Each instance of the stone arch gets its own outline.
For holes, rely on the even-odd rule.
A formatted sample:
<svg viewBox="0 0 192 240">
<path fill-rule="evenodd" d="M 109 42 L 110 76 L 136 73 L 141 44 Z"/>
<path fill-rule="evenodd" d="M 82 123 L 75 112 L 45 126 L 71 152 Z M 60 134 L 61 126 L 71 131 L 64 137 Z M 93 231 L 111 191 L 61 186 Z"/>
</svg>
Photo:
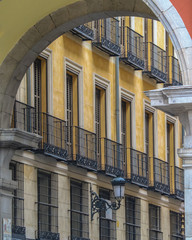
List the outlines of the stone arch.
<svg viewBox="0 0 192 240">
<path fill-rule="evenodd" d="M 29 29 L 25 33 L 19 40 L 6 57 L 0 66 L 0 79 L 1 83 L 0 98 L 0 128 L 6 128 L 10 126 L 12 110 L 16 94 L 22 78 L 27 69 L 42 50 L 48 46 L 54 40 L 65 32 L 83 23 L 101 18 L 105 18 L 109 16 L 117 16 L 130 15 L 154 18 L 158 18 L 162 23 L 169 34 L 176 50 L 178 54 L 182 72 L 184 84 L 187 85 L 192 83 L 192 40 L 180 16 L 173 5 L 169 0 L 105 0 L 76 0 L 74 4 L 69 4 L 49 14 L 35 24 Z"/>
</svg>

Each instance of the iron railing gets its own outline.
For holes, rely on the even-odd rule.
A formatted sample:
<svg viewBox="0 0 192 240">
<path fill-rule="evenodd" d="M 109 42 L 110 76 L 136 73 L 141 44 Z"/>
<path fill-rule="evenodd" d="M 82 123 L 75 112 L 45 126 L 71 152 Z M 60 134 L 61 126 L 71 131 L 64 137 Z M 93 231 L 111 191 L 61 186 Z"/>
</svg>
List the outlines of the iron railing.
<svg viewBox="0 0 192 240">
<path fill-rule="evenodd" d="M 130 149 L 131 168 L 131 182 L 140 186 L 147 187 L 148 187 L 148 182 L 149 184 L 148 177 L 148 158 L 147 154 L 144 153 L 136 150 L 134 149 Z"/>
<path fill-rule="evenodd" d="M 65 121 L 53 116 L 46 113 L 41 113 L 39 118 L 40 132 L 39 134 L 43 137 L 42 141 L 40 144 L 40 149 L 43 150 L 44 154 L 48 155 L 63 161 L 67 160 L 68 155 L 69 151 L 69 147 L 67 141 L 67 130 L 66 123 Z"/>
<path fill-rule="evenodd" d="M 72 29 L 71 32 L 79 37 L 85 41 L 86 40 L 94 40 L 94 35 L 93 26 L 94 22 L 90 22 L 85 24 L 79 25 L 79 26 Z"/>
<path fill-rule="evenodd" d="M 145 59 L 145 68 L 144 73 L 147 73 L 150 77 L 155 79 L 158 83 L 165 83 L 167 80 L 167 63 L 166 52 L 162 49 L 154 44 L 150 42 L 146 42 L 148 43 L 145 43 L 145 48 L 146 54 L 147 59 Z"/>
<path fill-rule="evenodd" d="M 99 169 L 102 170 L 104 170 L 106 174 L 114 177 L 115 176 L 124 176 L 124 170 L 123 153 L 123 149 L 122 145 L 114 141 L 110 140 L 106 138 L 101 138 L 100 141 L 100 154 L 99 159 L 100 165 Z"/>
<path fill-rule="evenodd" d="M 156 158 L 152 159 L 155 161 L 153 162 L 154 168 L 154 187 L 155 191 L 158 191 L 163 194 L 168 194 L 170 193 L 169 176 L 169 164 L 166 162 Z"/>
<path fill-rule="evenodd" d="M 95 36 L 93 43 L 94 46 L 107 53 L 111 56 L 119 56 L 120 54 L 120 45 L 119 26 L 119 22 L 117 19 L 113 18 L 109 18 L 105 19 L 101 19 L 94 22 L 94 26 Z"/>
<path fill-rule="evenodd" d="M 76 163 L 77 165 L 88 169 L 91 170 L 97 171 L 97 160 L 96 153 L 97 155 L 96 146 L 96 134 L 86 130 L 79 127 L 73 127 L 73 135 L 75 135 L 73 145 L 73 160 L 76 160 Z"/>
<path fill-rule="evenodd" d="M 184 200 L 184 170 L 182 168 L 176 167 L 175 168 L 175 197 L 180 199 L 183 200 Z"/>
<path fill-rule="evenodd" d="M 26 104 L 16 100 L 14 106 L 13 111 L 12 124 L 12 128 L 18 128 L 21 130 L 29 132 L 33 132 L 34 128 L 34 123 L 33 118 L 35 111 L 34 107 L 32 107 Z"/>
<path fill-rule="evenodd" d="M 182 85 L 183 84 L 182 82 L 182 78 L 179 64 L 178 59 L 174 58 L 176 57 L 170 56 L 168 57 L 169 71 L 169 82 L 168 84 L 176 86 Z"/>
<path fill-rule="evenodd" d="M 144 63 L 143 44 L 143 36 L 142 36 L 138 33 L 134 31 L 128 27 L 122 27 L 121 34 L 122 32 L 121 39 L 122 44 L 120 60 L 127 64 L 132 66 L 134 69 L 139 70 L 143 70 L 144 68 Z"/>
</svg>

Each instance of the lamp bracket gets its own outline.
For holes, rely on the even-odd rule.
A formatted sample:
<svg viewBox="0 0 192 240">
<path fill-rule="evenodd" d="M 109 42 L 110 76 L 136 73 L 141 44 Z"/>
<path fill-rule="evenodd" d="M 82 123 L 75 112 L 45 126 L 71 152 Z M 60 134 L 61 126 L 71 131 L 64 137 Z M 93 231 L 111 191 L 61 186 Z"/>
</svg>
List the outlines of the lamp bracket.
<svg viewBox="0 0 192 240">
<path fill-rule="evenodd" d="M 96 194 L 98 193 L 96 193 L 91 190 L 91 220 L 93 220 L 93 218 L 94 214 L 101 211 L 101 210 L 105 210 L 106 211 L 108 209 L 117 210 L 119 209 L 121 205 L 120 201 L 114 202 L 111 203 L 111 204 L 106 200 L 102 198 L 101 198 Z"/>
</svg>

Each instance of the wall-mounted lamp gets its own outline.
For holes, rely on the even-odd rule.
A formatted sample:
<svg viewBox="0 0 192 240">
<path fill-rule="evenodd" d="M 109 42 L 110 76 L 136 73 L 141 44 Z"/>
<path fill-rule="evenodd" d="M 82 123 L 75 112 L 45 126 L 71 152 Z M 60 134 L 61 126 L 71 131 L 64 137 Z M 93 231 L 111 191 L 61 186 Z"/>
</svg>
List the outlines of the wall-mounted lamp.
<svg viewBox="0 0 192 240">
<path fill-rule="evenodd" d="M 116 177 L 111 181 L 113 188 L 114 194 L 116 201 L 111 203 L 104 199 L 99 197 L 96 193 L 91 190 L 91 220 L 93 220 L 93 218 L 94 214 L 102 210 L 106 210 L 110 208 L 113 210 L 117 210 L 119 209 L 121 205 L 121 201 L 124 197 L 125 187 L 125 179 L 121 177 Z"/>
</svg>

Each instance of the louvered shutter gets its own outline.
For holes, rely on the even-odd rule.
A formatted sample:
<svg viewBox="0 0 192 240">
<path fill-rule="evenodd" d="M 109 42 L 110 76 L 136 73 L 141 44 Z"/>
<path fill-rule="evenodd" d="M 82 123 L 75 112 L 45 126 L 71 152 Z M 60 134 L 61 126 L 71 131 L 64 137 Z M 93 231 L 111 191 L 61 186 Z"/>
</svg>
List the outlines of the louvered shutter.
<svg viewBox="0 0 192 240">
<path fill-rule="evenodd" d="M 34 98 L 35 116 L 35 121 L 34 125 L 36 132 L 40 134 L 40 121 L 41 103 L 41 61 L 40 59 L 36 59 L 34 63 Z"/>
<path fill-rule="evenodd" d="M 100 90 L 96 88 L 95 101 L 95 130 L 96 134 L 97 148 L 97 152 L 99 156 L 100 150 L 99 145 L 99 141 L 101 133 L 101 129 L 100 114 Z"/>
</svg>

